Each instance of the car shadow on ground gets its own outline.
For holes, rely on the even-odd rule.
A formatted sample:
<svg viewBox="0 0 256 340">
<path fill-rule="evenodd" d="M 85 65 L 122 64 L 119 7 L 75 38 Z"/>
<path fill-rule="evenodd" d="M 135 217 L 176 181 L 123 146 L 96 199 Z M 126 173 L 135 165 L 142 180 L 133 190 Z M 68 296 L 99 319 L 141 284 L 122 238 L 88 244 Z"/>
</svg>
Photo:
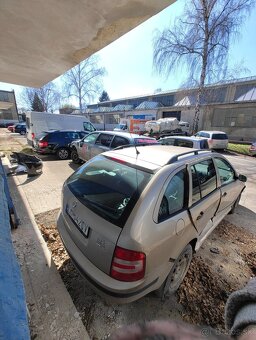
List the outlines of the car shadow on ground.
<svg viewBox="0 0 256 340">
<path fill-rule="evenodd" d="M 69 168 L 73 169 L 75 171 L 82 165 L 84 165 L 82 164 L 84 163 L 76 164 L 71 161 L 67 164 L 71 167 Z"/>
<path fill-rule="evenodd" d="M 224 219 L 234 224 L 239 227 L 243 228 L 255 235 L 256 235 L 256 213 L 253 211 L 239 204 L 236 208 L 234 213 L 232 214 L 228 214 Z"/>
</svg>

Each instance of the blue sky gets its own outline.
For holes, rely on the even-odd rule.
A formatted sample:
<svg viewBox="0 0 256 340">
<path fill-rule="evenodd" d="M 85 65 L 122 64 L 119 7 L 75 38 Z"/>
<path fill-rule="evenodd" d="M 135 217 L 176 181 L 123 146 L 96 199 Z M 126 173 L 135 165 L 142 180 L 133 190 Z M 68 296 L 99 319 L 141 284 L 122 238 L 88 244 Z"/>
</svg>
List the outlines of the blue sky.
<svg viewBox="0 0 256 340">
<path fill-rule="evenodd" d="M 153 17 L 103 49 L 99 53 L 101 60 L 101 66 L 105 67 L 107 71 L 107 75 L 104 79 L 104 88 L 108 93 L 111 99 L 123 98 L 131 96 L 153 93 L 155 89 L 160 88 L 164 91 L 169 90 L 177 89 L 185 79 L 186 75 L 179 70 L 174 74 L 170 75 L 167 80 L 153 73 L 152 66 L 152 56 L 153 54 L 152 41 L 155 29 L 162 30 L 182 12 L 184 0 L 179 0 L 157 15 Z M 233 44 L 230 53 L 230 64 L 236 65 L 243 59 L 244 66 L 248 68 L 250 72 L 238 75 L 239 77 L 256 76 L 256 46 L 255 42 L 256 16 L 256 11 L 255 7 L 253 11 L 242 27 L 240 40 L 235 44 Z M 10 90 L 14 88 L 17 98 L 21 87 L 0 82 L 0 89 Z"/>
</svg>

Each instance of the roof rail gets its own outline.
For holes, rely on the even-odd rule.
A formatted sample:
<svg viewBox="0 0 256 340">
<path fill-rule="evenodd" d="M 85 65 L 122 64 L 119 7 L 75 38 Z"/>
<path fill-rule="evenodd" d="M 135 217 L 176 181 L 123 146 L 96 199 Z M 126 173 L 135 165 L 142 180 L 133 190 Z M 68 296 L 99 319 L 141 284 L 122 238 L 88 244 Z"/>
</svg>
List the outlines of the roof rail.
<svg viewBox="0 0 256 340">
<path fill-rule="evenodd" d="M 207 149 L 197 149 L 199 150 L 195 150 L 187 152 L 177 155 L 172 156 L 168 162 L 167 164 L 170 164 L 178 161 L 178 158 L 181 157 L 186 156 L 191 154 L 192 155 L 198 155 L 200 153 L 206 153 L 213 152 L 213 150 Z"/>
<path fill-rule="evenodd" d="M 142 143 L 136 144 L 132 143 L 134 144 L 127 144 L 119 146 L 113 149 L 114 150 L 118 150 L 126 148 L 133 147 L 133 149 L 135 145 L 137 147 L 140 146 L 151 146 L 162 145 L 159 143 Z"/>
</svg>

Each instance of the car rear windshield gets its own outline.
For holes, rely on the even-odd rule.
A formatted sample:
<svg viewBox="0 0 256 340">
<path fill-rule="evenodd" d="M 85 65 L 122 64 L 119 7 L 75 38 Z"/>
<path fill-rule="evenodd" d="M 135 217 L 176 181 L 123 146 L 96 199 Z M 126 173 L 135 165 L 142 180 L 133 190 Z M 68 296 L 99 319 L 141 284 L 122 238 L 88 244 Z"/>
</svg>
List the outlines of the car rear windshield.
<svg viewBox="0 0 256 340">
<path fill-rule="evenodd" d="M 212 135 L 212 139 L 216 139 L 223 140 L 228 139 L 228 136 L 227 135 L 223 133 L 224 134 L 215 133 Z"/>
<path fill-rule="evenodd" d="M 100 155 L 101 156 L 96 157 L 81 167 L 67 180 L 67 184 L 72 193 L 86 206 L 97 214 L 116 225 L 120 227 L 124 225 L 140 195 L 151 178 L 152 174 L 146 172 L 132 167 L 117 160 L 112 160 Z"/>
<path fill-rule="evenodd" d="M 158 144 L 157 140 L 149 138 L 135 138 L 134 140 L 135 144 Z"/>
<path fill-rule="evenodd" d="M 46 140 L 47 139 L 49 134 L 47 132 L 43 132 L 37 136 L 36 139 L 39 140 Z"/>
</svg>

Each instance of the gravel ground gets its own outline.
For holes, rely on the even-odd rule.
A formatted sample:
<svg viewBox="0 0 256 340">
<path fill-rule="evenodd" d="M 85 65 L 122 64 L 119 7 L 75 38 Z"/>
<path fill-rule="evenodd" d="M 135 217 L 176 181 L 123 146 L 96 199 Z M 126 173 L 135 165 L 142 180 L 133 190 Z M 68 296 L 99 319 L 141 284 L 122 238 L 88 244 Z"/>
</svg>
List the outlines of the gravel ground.
<svg viewBox="0 0 256 340">
<path fill-rule="evenodd" d="M 152 293 L 136 302 L 124 305 L 111 305 L 95 294 L 76 270 L 64 248 L 56 228 L 56 218 L 59 210 L 57 209 L 36 216 L 36 220 L 51 252 L 54 261 L 88 332 L 92 339 L 103 339 L 120 326 L 137 322 L 141 320 L 169 319 L 171 318 L 180 319 L 193 324 L 210 326 L 224 332 L 224 308 L 227 298 L 231 292 L 245 285 L 249 278 L 256 275 L 256 236 L 241 228 L 237 227 L 226 221 L 222 222 L 205 242 L 193 259 L 189 270 L 180 288 L 175 296 L 171 296 L 162 301 Z"/>
</svg>

